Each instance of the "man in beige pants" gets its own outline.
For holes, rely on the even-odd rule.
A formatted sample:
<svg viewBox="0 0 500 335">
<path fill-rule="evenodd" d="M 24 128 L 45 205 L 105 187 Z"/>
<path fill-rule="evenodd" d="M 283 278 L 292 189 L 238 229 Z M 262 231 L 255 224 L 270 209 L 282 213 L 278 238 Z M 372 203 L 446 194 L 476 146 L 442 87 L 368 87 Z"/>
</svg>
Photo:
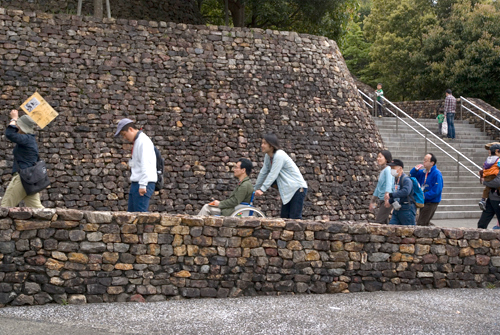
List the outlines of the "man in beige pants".
<svg viewBox="0 0 500 335">
<path fill-rule="evenodd" d="M 11 120 L 5 132 L 6 138 L 17 145 L 13 149 L 14 162 L 12 174 L 14 174 L 6 190 L 1 202 L 1 207 L 15 207 L 23 200 L 26 207 L 37 208 L 44 208 L 41 202 L 39 193 L 33 194 L 28 196 L 25 191 L 18 171 L 28 167 L 34 166 L 38 160 L 38 148 L 34 133 L 35 122 L 26 114 L 19 118 L 17 109 L 10 112 Z"/>
</svg>

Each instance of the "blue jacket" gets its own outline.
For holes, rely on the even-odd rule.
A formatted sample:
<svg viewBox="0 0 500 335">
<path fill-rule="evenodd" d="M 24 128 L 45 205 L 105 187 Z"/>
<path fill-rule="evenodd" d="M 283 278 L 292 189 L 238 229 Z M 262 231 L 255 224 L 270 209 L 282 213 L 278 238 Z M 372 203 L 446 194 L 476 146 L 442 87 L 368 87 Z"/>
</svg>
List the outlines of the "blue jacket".
<svg viewBox="0 0 500 335">
<path fill-rule="evenodd" d="M 17 143 L 13 150 L 14 160 L 12 173 L 18 172 L 19 168 L 24 169 L 35 165 L 38 160 L 39 156 L 38 146 L 37 145 L 35 135 L 31 134 L 19 134 L 17 127 L 10 125 L 6 128 L 5 134 L 6 138 L 12 142 Z"/>
<path fill-rule="evenodd" d="M 410 173 L 411 176 L 416 178 L 420 185 L 424 186 L 424 203 L 438 203 L 441 201 L 443 186 L 443 180 L 442 173 L 438 170 L 436 166 L 433 166 L 427 176 L 427 181 L 425 179 L 426 169 L 417 170 L 413 168 Z"/>
<path fill-rule="evenodd" d="M 395 180 L 390 173 L 391 167 L 387 166 L 380 172 L 378 182 L 376 186 L 376 188 L 373 194 L 373 195 L 377 197 L 381 200 L 384 200 L 384 197 L 385 193 L 390 193 L 393 191 L 394 185 Z"/>
<path fill-rule="evenodd" d="M 390 198 L 389 203 L 393 203 L 397 198 L 399 198 L 399 202 L 401 205 L 410 203 L 409 202 L 409 196 L 411 193 L 413 189 L 413 183 L 411 179 L 405 174 L 403 173 L 399 179 L 399 181 L 397 185 L 399 190 L 395 191 L 396 185 L 396 183 L 394 186 L 393 193 L 390 194 Z"/>
</svg>

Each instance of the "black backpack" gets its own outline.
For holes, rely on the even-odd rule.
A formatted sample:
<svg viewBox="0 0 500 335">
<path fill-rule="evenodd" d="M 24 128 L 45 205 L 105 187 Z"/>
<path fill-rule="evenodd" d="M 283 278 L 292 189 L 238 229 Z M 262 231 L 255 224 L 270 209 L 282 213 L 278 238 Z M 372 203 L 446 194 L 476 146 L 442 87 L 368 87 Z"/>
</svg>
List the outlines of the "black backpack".
<svg viewBox="0 0 500 335">
<path fill-rule="evenodd" d="M 164 173 L 165 160 L 163 159 L 159 150 L 155 145 L 154 149 L 156 157 L 156 165 L 157 177 L 157 181 L 155 184 L 155 191 L 160 191 L 162 188 L 163 190 L 164 182 L 163 172 Z"/>
</svg>

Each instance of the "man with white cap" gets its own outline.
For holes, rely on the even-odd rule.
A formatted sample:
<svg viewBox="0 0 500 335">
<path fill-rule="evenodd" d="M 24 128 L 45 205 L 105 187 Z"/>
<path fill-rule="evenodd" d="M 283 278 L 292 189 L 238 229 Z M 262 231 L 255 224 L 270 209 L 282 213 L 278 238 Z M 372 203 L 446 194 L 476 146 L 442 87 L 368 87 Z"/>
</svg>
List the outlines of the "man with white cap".
<svg viewBox="0 0 500 335">
<path fill-rule="evenodd" d="M 39 151 L 34 133 L 35 121 L 25 114 L 19 118 L 17 109 L 10 112 L 10 122 L 5 131 L 5 135 L 8 140 L 16 144 L 13 150 L 14 162 L 12 172 L 12 178 L 6 190 L 1 202 L 1 207 L 15 207 L 23 200 L 26 207 L 37 208 L 44 208 L 40 200 L 40 194 L 38 193 L 27 195 L 20 179 L 19 170 L 34 166 L 39 159 Z"/>
<path fill-rule="evenodd" d="M 131 184 L 128 203 L 128 212 L 147 212 L 149 207 L 149 201 L 154 192 L 157 179 L 156 162 L 156 155 L 154 150 L 154 146 L 150 138 L 140 130 L 138 130 L 133 121 L 127 118 L 125 118 L 119 121 L 115 135 L 116 138 L 119 135 L 128 142 L 133 143 L 132 153 L 132 157 L 129 161 L 128 164 L 131 169 L 131 174 L 130 178 Z"/>
</svg>

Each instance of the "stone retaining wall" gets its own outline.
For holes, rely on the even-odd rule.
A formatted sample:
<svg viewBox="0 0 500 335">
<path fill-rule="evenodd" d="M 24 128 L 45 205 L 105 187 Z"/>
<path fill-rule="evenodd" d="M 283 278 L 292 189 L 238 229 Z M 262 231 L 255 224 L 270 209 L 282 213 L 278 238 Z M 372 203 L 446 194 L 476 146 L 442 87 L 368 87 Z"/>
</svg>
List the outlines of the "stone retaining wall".
<svg viewBox="0 0 500 335">
<path fill-rule="evenodd" d="M 0 9 L 0 110 L 0 134 L 5 130 L 9 109 L 16 108 L 36 90 L 59 112 L 59 116 L 42 131 L 37 132 L 41 158 L 47 161 L 53 188 L 41 193 L 44 207 L 90 210 L 126 210 L 129 184 L 129 171 L 126 165 L 132 146 L 113 136 L 118 120 L 126 116 L 136 121 L 159 148 L 166 161 L 165 188 L 152 199 L 150 211 L 196 214 L 210 198 L 223 199 L 236 187 L 232 171 L 233 163 L 244 156 L 255 162 L 254 181 L 264 157 L 260 149 L 262 134 L 275 131 L 282 141 L 284 150 L 295 160 L 309 185 L 304 214 L 306 218 L 355 220 L 369 218 L 368 203 L 379 172 L 375 157 L 382 146 L 382 140 L 357 94 L 354 82 L 335 42 L 322 37 L 269 30 L 190 25 L 160 22 L 56 15 Z M 4 137 L 0 143 L 0 196 L 11 177 L 12 145 Z M 268 216 L 278 216 L 280 204 L 277 191 L 271 190 L 257 202 Z"/>
<path fill-rule="evenodd" d="M 215 298 L 262 295 L 351 292 L 385 290 L 396 291 L 438 288 L 487 287 L 494 284 L 500 287 L 500 232 L 488 230 L 393 226 L 366 223 L 301 221 L 297 220 L 177 216 L 172 215 L 119 213 L 45 209 L 35 211 L 0 208 L 0 305 L 27 305 L 51 303 L 86 303 L 125 301 L 160 301 L 168 299 L 208 297 Z"/>
</svg>

